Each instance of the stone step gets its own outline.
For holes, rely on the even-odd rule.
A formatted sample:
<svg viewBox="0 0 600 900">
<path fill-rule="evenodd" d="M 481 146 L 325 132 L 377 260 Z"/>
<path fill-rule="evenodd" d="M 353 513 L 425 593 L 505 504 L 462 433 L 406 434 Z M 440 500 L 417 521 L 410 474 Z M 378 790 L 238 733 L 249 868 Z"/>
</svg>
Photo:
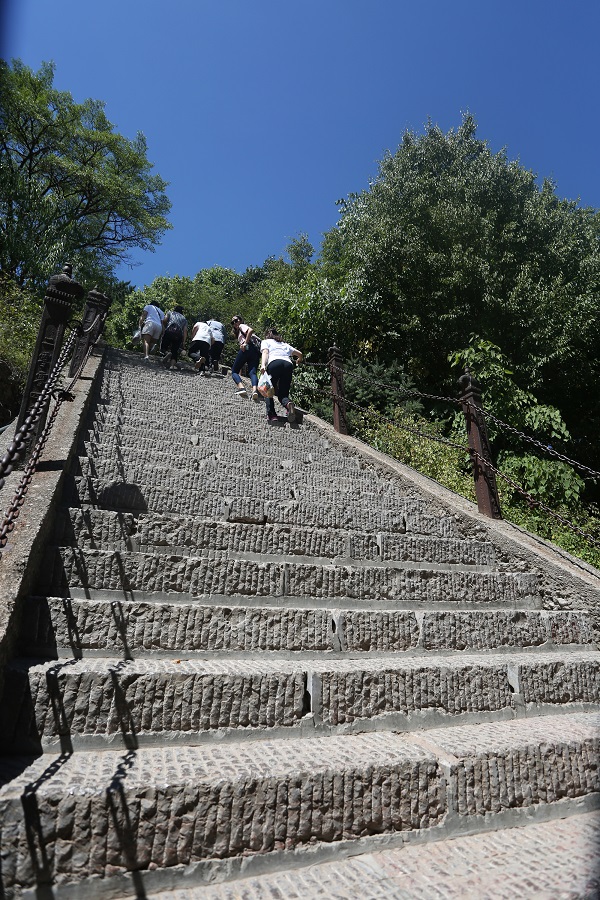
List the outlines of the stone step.
<svg viewBox="0 0 600 900">
<path fill-rule="evenodd" d="M 257 487 L 255 497 L 221 496 L 206 490 L 199 485 L 184 497 L 169 487 L 154 483 L 142 487 L 120 481 L 107 482 L 95 479 L 69 476 L 66 480 L 65 497 L 67 504 L 74 507 L 91 506 L 123 512 L 153 512 L 201 517 L 208 520 L 259 524 L 276 523 L 309 527 L 365 531 L 412 532 L 443 537 L 454 537 L 458 535 L 457 520 L 452 516 L 440 516 L 423 513 L 420 507 L 409 499 L 396 502 L 387 506 L 379 502 L 350 503 L 336 496 L 329 502 L 313 503 L 303 495 L 299 499 L 275 500 L 271 501 L 261 498 Z"/>
<path fill-rule="evenodd" d="M 98 429 L 139 428 L 139 411 L 141 407 L 145 408 L 144 428 L 160 431 L 165 436 L 181 431 L 204 435 L 214 436 L 227 430 L 237 430 L 240 419 L 248 424 L 254 424 L 256 419 L 266 417 L 266 409 L 263 401 L 256 403 L 241 399 L 228 390 L 223 394 L 220 388 L 218 396 L 198 397 L 188 406 L 180 404 L 174 405 L 167 400 L 161 403 L 152 398 L 145 401 L 140 397 L 132 398 L 131 404 L 114 403 L 97 406 L 90 419 Z"/>
<path fill-rule="evenodd" d="M 206 737 L 263 737 L 273 732 L 303 733 L 310 736 L 335 729 L 356 730 L 392 728 L 400 731 L 434 727 L 460 719 L 486 721 L 597 704 L 600 700 L 600 652 L 570 650 L 550 653 L 479 654 L 417 658 L 380 657 L 375 659 L 248 660 L 150 659 L 124 660 L 97 658 L 62 661 L 16 660 L 5 668 L 6 699 L 0 721 L 0 748 L 2 752 L 35 752 L 39 747 L 60 744 L 67 749 L 116 742 L 138 747 L 140 742 L 173 739 L 194 743 Z"/>
<path fill-rule="evenodd" d="M 205 424 L 205 433 L 210 436 L 211 446 L 230 442 L 233 446 L 240 445 L 253 446 L 260 452 L 262 442 L 266 439 L 269 453 L 276 457 L 280 453 L 289 453 L 298 450 L 305 452 L 321 448 L 322 453 L 329 453 L 328 446 L 333 451 L 333 446 L 321 438 L 318 432 L 307 423 L 293 429 L 286 427 L 277 428 L 269 426 L 265 416 L 252 404 L 251 418 L 237 417 L 236 411 L 232 411 L 230 419 Z M 156 447 L 168 447 L 170 441 L 178 446 L 191 444 L 191 437 L 195 434 L 199 436 L 203 433 L 198 428 L 191 432 L 183 422 L 176 427 L 172 425 L 155 423 L 146 424 L 144 419 L 143 426 L 141 421 L 116 425 L 109 422 L 105 428 L 102 424 L 91 421 L 86 438 L 102 443 L 105 435 L 109 436 L 111 440 L 117 436 L 125 442 L 135 441 L 136 437 L 144 438 Z"/>
<path fill-rule="evenodd" d="M 269 460 L 258 456 L 255 462 L 248 460 L 232 470 L 231 465 L 214 460 L 203 467 L 166 465 L 164 458 L 159 466 L 139 454 L 134 460 L 113 455 L 110 459 L 97 460 L 77 457 L 71 471 L 76 475 L 106 481 L 116 481 L 139 484 L 142 490 L 149 481 L 159 482 L 166 488 L 186 495 L 195 488 L 225 496 L 237 493 L 243 484 L 244 495 L 270 500 L 287 499 L 300 496 L 320 504 L 338 497 L 355 503 L 365 499 L 391 507 L 404 498 L 393 485 L 368 473 L 352 474 L 348 476 L 339 473 L 333 485 L 331 473 L 322 473 L 306 470 L 281 472 L 276 475 Z"/>
<path fill-rule="evenodd" d="M 190 517 L 124 513 L 97 509 L 70 508 L 62 512 L 58 520 L 57 543 L 92 549 L 186 554 L 192 552 L 197 556 L 218 552 L 236 552 L 260 555 L 319 557 L 329 559 L 430 562 L 441 565 L 492 566 L 496 561 L 493 544 L 483 541 L 381 532 L 349 531 L 291 526 L 286 524 L 266 525 L 221 522 Z"/>
<path fill-rule="evenodd" d="M 211 425 L 200 433 L 197 429 L 178 429 L 174 437 L 163 429 L 153 429 L 150 433 L 137 427 L 87 428 L 82 437 L 82 446 L 89 444 L 94 447 L 94 456 L 125 449 L 147 453 L 163 449 L 168 453 L 171 446 L 176 458 L 189 450 L 190 454 L 202 451 L 209 454 L 222 454 L 224 458 L 237 453 L 241 457 L 257 455 L 257 437 L 254 431 L 256 420 L 252 420 L 250 430 L 228 425 L 226 436 L 222 435 L 223 425 L 216 434 Z M 369 469 L 361 459 L 349 453 L 343 453 L 329 442 L 322 439 L 310 425 L 304 425 L 300 432 L 285 428 L 271 428 L 269 434 L 273 434 L 273 451 L 270 455 L 276 468 L 279 458 L 289 459 L 298 457 L 304 459 L 310 458 L 338 472 L 342 468 L 350 472 L 359 470 Z"/>
<path fill-rule="evenodd" d="M 554 898 L 594 898 L 600 896 L 600 873 L 598 865 L 598 847 L 600 843 L 600 813 L 594 811 L 546 821 L 524 824 L 490 832 L 432 841 L 428 843 L 416 842 L 389 849 L 366 849 L 360 854 L 319 863 L 308 858 L 304 867 L 249 876 L 217 884 L 204 882 L 201 877 L 173 878 L 174 889 L 152 892 L 152 900 L 262 900 L 269 898 L 304 900 L 317 897 L 350 900 L 365 896 L 370 900 L 467 900 L 550 900 Z"/>
<path fill-rule="evenodd" d="M 163 372 L 159 365 L 149 370 L 136 373 L 137 377 L 126 377 L 105 371 L 98 393 L 99 403 L 106 402 L 111 408 L 120 407 L 140 407 L 159 408 L 167 414 L 173 410 L 173 404 L 169 405 L 169 396 L 177 395 L 178 401 L 178 412 L 184 412 L 198 408 L 209 408 L 213 415 L 217 415 L 220 408 L 229 405 L 248 404 L 248 399 L 237 396 L 238 386 L 228 377 L 211 376 L 207 379 L 199 377 L 189 369 L 182 370 L 182 377 L 174 379 L 170 374 Z M 246 388 L 251 388 L 249 379 L 244 377 L 243 383 Z M 258 405 L 263 405 L 262 399 Z"/>
<path fill-rule="evenodd" d="M 218 553 L 213 558 L 184 555 L 92 550 L 70 547 L 50 549 L 43 580 L 53 588 L 49 591 L 39 591 L 64 596 L 82 596 L 78 591 L 119 591 L 123 597 L 132 599 L 147 593 L 169 594 L 174 593 L 213 598 L 257 597 L 285 598 L 340 605 L 340 601 L 400 604 L 418 606 L 440 604 L 539 605 L 536 575 L 478 570 L 472 567 L 436 568 L 431 563 L 422 568 L 386 562 L 379 564 L 358 562 L 335 564 L 325 561 L 296 561 L 263 556 L 260 561 L 237 554 Z"/>
<path fill-rule="evenodd" d="M 78 656 L 94 653 L 102 655 L 117 654 L 128 657 L 158 654 L 181 657 L 191 653 L 208 656 L 212 654 L 245 655 L 253 652 L 286 654 L 311 653 L 338 654 L 417 653 L 422 654 L 489 650 L 493 651 L 592 645 L 592 632 L 589 617 L 582 612 L 513 610 L 432 611 L 348 609 L 224 606 L 184 602 L 109 601 L 50 597 L 30 597 L 23 617 L 22 654 L 29 656 Z"/>
<path fill-rule="evenodd" d="M 443 837 L 528 820 L 580 810 L 585 802 L 596 802 L 600 790 L 599 715 L 571 714 L 522 721 L 435 729 L 423 736 L 381 733 L 298 740 L 270 740 L 235 746 L 169 747 L 48 755 L 38 758 L 0 790 L 0 823 L 3 845 L 2 886 L 7 897 L 37 883 L 42 865 L 44 880 L 81 898 L 89 887 L 96 893 L 119 890 L 119 875 L 169 869 L 179 875 L 187 865 L 211 878 L 254 856 L 272 854 L 280 866 L 301 852 L 336 845 L 344 850 L 363 837 L 371 841 L 378 835 Z M 16 765 L 13 759 L 7 767 L 12 776 Z"/>
<path fill-rule="evenodd" d="M 274 460 L 249 448 L 239 453 L 232 450 L 227 454 L 209 453 L 206 448 L 195 447 L 189 443 L 171 451 L 167 448 L 148 450 L 141 455 L 138 447 L 99 446 L 103 454 L 77 457 L 72 468 L 73 474 L 108 480 L 116 477 L 121 480 L 146 482 L 151 471 L 153 479 L 164 477 L 173 470 L 186 472 L 210 481 L 224 482 L 225 488 L 231 492 L 232 479 L 239 483 L 241 479 L 252 478 L 277 481 L 291 480 L 295 484 L 330 484 L 332 478 L 340 482 L 340 493 L 348 493 L 354 486 L 366 492 L 393 496 L 405 500 L 405 492 L 400 492 L 395 486 L 368 470 L 346 469 L 343 463 L 338 466 L 328 464 L 281 458 Z"/>
<path fill-rule="evenodd" d="M 351 457 L 333 457 L 308 450 L 268 459 L 257 454 L 254 446 L 239 443 L 235 446 L 203 437 L 202 442 L 196 444 L 192 438 L 175 446 L 160 448 L 149 442 L 143 453 L 143 458 L 153 466 L 157 465 L 162 468 L 175 465 L 205 473 L 221 468 L 227 468 L 230 473 L 250 470 L 261 471 L 268 466 L 271 477 L 288 471 L 323 474 L 334 476 L 357 477 L 370 470 Z M 82 454 L 97 465 L 115 461 L 116 456 L 128 464 L 140 459 L 140 447 L 138 442 L 123 443 L 117 435 L 113 435 L 101 442 L 83 441 Z M 420 501 L 423 508 L 425 503 Z"/>
</svg>

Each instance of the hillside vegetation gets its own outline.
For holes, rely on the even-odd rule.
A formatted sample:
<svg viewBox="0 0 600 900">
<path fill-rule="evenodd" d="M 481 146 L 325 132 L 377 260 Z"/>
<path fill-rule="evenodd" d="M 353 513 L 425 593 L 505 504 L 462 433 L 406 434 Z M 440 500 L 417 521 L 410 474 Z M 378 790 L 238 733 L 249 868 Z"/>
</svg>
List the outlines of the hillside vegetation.
<svg viewBox="0 0 600 900">
<path fill-rule="evenodd" d="M 296 396 L 303 405 L 321 415 L 331 416 L 326 351 L 335 342 L 343 354 L 351 428 L 355 434 L 471 499 L 473 491 L 462 416 L 453 400 L 458 394 L 456 381 L 466 364 L 482 384 L 495 461 L 508 480 L 499 482 L 504 516 L 600 566 L 600 518 L 596 472 L 600 467 L 600 397 L 597 390 L 600 353 L 600 219 L 597 211 L 557 197 L 555 187 L 479 139 L 472 115 L 446 134 L 431 123 L 419 134 L 407 131 L 397 151 L 386 155 L 369 187 L 338 202 L 339 218 L 316 252 L 303 233 L 290 242 L 285 259 L 272 257 L 242 273 L 220 267 L 203 269 L 193 276 L 161 277 L 138 291 L 114 278 L 115 264 L 133 245 L 152 247 L 168 225 L 165 183 L 150 173 L 143 143 L 126 144 L 113 133 L 100 103 L 77 108 L 69 97 L 53 91 L 49 67 L 35 75 L 18 64 L 1 72 L 15 105 L 26 104 L 32 123 L 58 119 L 73 104 L 79 147 L 85 147 L 90 128 L 105 141 L 102 184 L 110 188 L 110 161 L 120 152 L 139 164 L 133 183 L 123 186 L 139 199 L 137 216 L 120 224 L 121 244 L 85 245 L 93 229 L 88 221 L 78 232 L 67 204 L 48 250 L 43 167 L 33 175 L 33 191 L 19 166 L 19 138 L 6 133 L 18 117 L 3 119 L 2 217 L 10 248 L 0 260 L 0 357 L 22 374 L 31 344 L 50 259 L 55 270 L 68 254 L 74 257 L 82 282 L 94 274 L 97 284 L 115 299 L 106 335 L 114 345 L 128 347 L 142 307 L 150 301 L 166 309 L 181 303 L 189 320 L 218 318 L 225 322 L 236 312 L 260 330 L 277 323 L 291 343 L 303 350 L 308 364 L 295 376 Z M 60 174 L 75 172 L 81 164 L 63 143 Z M 540 501 L 586 533 L 579 534 L 535 504 Z M 37 228 L 42 236 L 39 258 L 30 259 Z M 579 467 L 543 451 L 544 446 L 583 465 Z M 28 232 L 14 224 L 25 216 Z M 51 203 L 60 202 L 60 193 L 53 190 Z"/>
</svg>

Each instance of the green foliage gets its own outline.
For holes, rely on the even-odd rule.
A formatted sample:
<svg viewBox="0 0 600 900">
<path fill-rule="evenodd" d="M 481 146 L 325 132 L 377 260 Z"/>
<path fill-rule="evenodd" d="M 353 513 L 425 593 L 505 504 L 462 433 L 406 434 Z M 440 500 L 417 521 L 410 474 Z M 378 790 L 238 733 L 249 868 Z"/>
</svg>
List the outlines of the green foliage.
<svg viewBox="0 0 600 900">
<path fill-rule="evenodd" d="M 24 384 L 29 366 L 30 358 L 40 324 L 41 312 L 41 303 L 39 297 L 18 286 L 10 279 L 0 273 L 0 359 L 7 363 L 18 383 Z"/>
<path fill-rule="evenodd" d="M 310 263 L 314 254 L 314 248 L 310 242 L 307 234 L 301 233 L 291 241 L 287 248 L 287 252 L 290 258 L 291 264 L 294 269 L 304 270 Z"/>
<path fill-rule="evenodd" d="M 397 152 L 384 157 L 371 187 L 340 202 L 340 221 L 323 243 L 323 270 L 343 298 L 343 352 L 367 335 L 370 349 L 384 361 L 397 358 L 423 389 L 436 393 L 452 387 L 446 358 L 457 347 L 465 347 L 470 333 L 481 335 L 492 344 L 510 348 L 514 364 L 523 375 L 523 388 L 535 392 L 541 403 L 562 410 L 569 432 L 577 437 L 581 450 L 600 463 L 600 456 L 590 435 L 600 431 L 600 398 L 581 390 L 582 384 L 597 384 L 600 373 L 600 218 L 595 211 L 558 198 L 549 181 L 539 187 L 534 174 L 477 138 L 475 120 L 467 114 L 459 128 L 446 134 L 430 123 L 422 136 L 407 131 Z M 336 324 L 335 306 L 329 318 Z"/>
<path fill-rule="evenodd" d="M 398 424 L 394 425 L 388 422 L 377 422 L 377 416 L 372 414 L 364 417 L 362 425 L 359 429 L 359 436 L 376 448 L 435 480 L 451 490 L 473 501 L 475 500 L 473 478 L 470 471 L 469 459 L 462 451 L 443 443 L 444 433 L 443 423 L 430 421 L 415 413 L 398 410 L 396 414 Z M 441 442 L 435 438 L 442 438 Z"/>
<path fill-rule="evenodd" d="M 86 273 L 93 278 L 109 277 L 116 264 L 127 259 L 131 248 L 153 249 L 169 225 L 165 217 L 170 209 L 165 182 L 152 171 L 143 134 L 130 140 L 115 132 L 104 111 L 104 103 L 89 99 L 78 105 L 69 93 L 53 88 L 53 65 L 45 62 L 37 74 L 17 60 L 11 66 L 0 60 L 0 271 L 20 284 L 40 285 L 69 258 L 74 264 L 80 278 Z"/>
<path fill-rule="evenodd" d="M 582 478 L 567 464 L 560 461 L 540 458 L 531 454 L 517 455 L 507 453 L 498 458 L 498 467 L 502 473 L 524 489 L 528 494 L 555 510 L 562 510 L 569 514 L 578 512 L 585 484 Z M 526 505 L 527 503 L 518 491 L 503 483 L 502 488 L 511 505 Z"/>
<path fill-rule="evenodd" d="M 444 427 L 442 422 L 432 422 L 417 415 L 398 412 L 398 425 L 380 421 L 375 411 L 371 409 L 358 424 L 358 435 L 368 443 L 475 503 L 474 484 L 469 457 L 458 450 L 423 435 L 443 437 Z M 600 542 L 600 510 L 593 504 L 585 508 L 578 501 L 581 488 L 580 480 L 570 467 L 554 462 L 525 457 L 520 459 L 514 457 L 509 466 L 502 464 L 502 470 L 511 478 L 525 484 L 536 499 L 541 499 L 557 513 L 581 531 Z M 505 519 L 554 543 L 568 552 L 600 568 L 600 549 L 579 533 L 538 507 L 524 501 L 522 496 L 500 479 L 498 485 L 502 511 Z"/>
<path fill-rule="evenodd" d="M 468 348 L 448 354 L 448 359 L 454 368 L 462 371 L 467 367 L 474 373 L 483 390 L 486 410 L 502 420 L 540 440 L 552 439 L 567 445 L 571 437 L 560 412 L 556 407 L 541 403 L 532 392 L 523 388 L 518 384 L 513 365 L 497 345 L 471 334 Z M 489 435 L 492 441 L 498 441 L 502 431 L 491 419 L 488 424 Z M 505 440 L 512 440 L 508 433 Z"/>
<path fill-rule="evenodd" d="M 565 517 L 584 534 L 584 536 L 536 507 L 515 506 L 505 501 L 502 492 L 500 492 L 503 514 L 507 520 L 555 544 L 569 553 L 600 569 L 600 547 L 595 546 L 585 535 L 590 535 L 594 540 L 600 543 L 600 510 L 594 505 Z"/>
<path fill-rule="evenodd" d="M 548 446 L 573 456 L 574 452 L 570 434 L 559 410 L 555 407 L 540 403 L 532 392 L 519 386 L 514 367 L 498 346 L 471 334 L 469 346 L 463 350 L 451 353 L 449 357 L 452 366 L 461 370 L 466 366 L 476 373 L 484 394 L 484 409 L 494 416 Z M 545 457 L 532 445 L 488 417 L 487 426 L 492 448 L 492 454 L 502 472 L 519 485 L 529 494 L 547 505 L 574 513 L 579 509 L 586 484 L 571 466 L 550 457 Z M 512 505 L 521 505 L 525 502 L 521 494 L 504 483 L 503 490 Z M 458 410 L 452 424 L 452 434 L 457 435 L 464 434 L 464 415 Z"/>
</svg>

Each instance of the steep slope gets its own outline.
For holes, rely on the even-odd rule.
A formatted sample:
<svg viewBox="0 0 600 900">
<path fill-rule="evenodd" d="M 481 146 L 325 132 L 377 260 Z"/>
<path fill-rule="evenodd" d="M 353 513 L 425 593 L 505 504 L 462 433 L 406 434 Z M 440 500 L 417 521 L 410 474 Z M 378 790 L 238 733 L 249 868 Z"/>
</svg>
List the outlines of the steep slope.
<svg viewBox="0 0 600 900">
<path fill-rule="evenodd" d="M 0 726 L 4 786 L 0 792 L 2 878 L 7 898 L 40 884 L 53 885 L 59 896 L 127 896 L 175 886 L 185 873 L 189 884 L 397 846 L 406 841 L 444 839 L 594 810 L 599 796 L 600 660 L 585 611 L 558 608 L 540 588 L 539 572 L 497 546 L 479 529 L 397 477 L 379 471 L 366 457 L 329 439 L 315 425 L 269 427 L 262 406 L 235 397 L 229 382 L 155 369 L 129 354 L 109 352 L 95 408 L 67 491 L 37 593 L 26 601 L 20 656 L 7 668 Z"/>
</svg>

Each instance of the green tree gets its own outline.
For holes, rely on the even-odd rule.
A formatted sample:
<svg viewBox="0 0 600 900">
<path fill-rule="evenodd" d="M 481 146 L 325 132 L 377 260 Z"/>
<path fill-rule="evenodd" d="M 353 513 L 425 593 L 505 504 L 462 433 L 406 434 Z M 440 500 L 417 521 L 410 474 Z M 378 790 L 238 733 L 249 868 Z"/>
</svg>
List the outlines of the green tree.
<svg viewBox="0 0 600 900">
<path fill-rule="evenodd" d="M 68 258 L 74 262 L 79 273 L 85 270 L 109 277 L 117 263 L 127 260 L 132 249 L 152 250 L 169 226 L 166 217 L 170 208 L 163 179 L 152 171 L 143 134 L 130 140 L 115 132 L 104 111 L 104 103 L 92 99 L 76 104 L 70 94 L 53 88 L 53 64 L 44 63 L 37 74 L 17 60 L 10 65 L 0 60 L 0 271 L 22 286 L 39 285 Z"/>
<path fill-rule="evenodd" d="M 537 184 L 536 176 L 502 152 L 495 153 L 477 136 L 474 118 L 466 114 L 460 127 L 445 134 L 430 123 L 422 136 L 407 131 L 397 152 L 384 157 L 371 187 L 340 202 L 340 221 L 324 241 L 322 267 L 330 284 L 337 284 L 343 311 L 343 350 L 351 352 L 362 338 L 364 355 L 376 353 L 382 361 L 398 359 L 421 387 L 436 392 L 454 387 L 446 358 L 455 347 L 465 347 L 472 331 L 508 350 L 526 385 L 543 403 L 561 408 L 581 451 L 599 457 L 590 438 L 600 429 L 600 400 L 581 387 L 597 383 L 600 370 L 600 217 L 596 211 L 557 197 L 552 183 Z M 332 290 L 322 298 L 332 305 L 321 310 L 321 317 L 335 321 L 340 302 Z"/>
</svg>

